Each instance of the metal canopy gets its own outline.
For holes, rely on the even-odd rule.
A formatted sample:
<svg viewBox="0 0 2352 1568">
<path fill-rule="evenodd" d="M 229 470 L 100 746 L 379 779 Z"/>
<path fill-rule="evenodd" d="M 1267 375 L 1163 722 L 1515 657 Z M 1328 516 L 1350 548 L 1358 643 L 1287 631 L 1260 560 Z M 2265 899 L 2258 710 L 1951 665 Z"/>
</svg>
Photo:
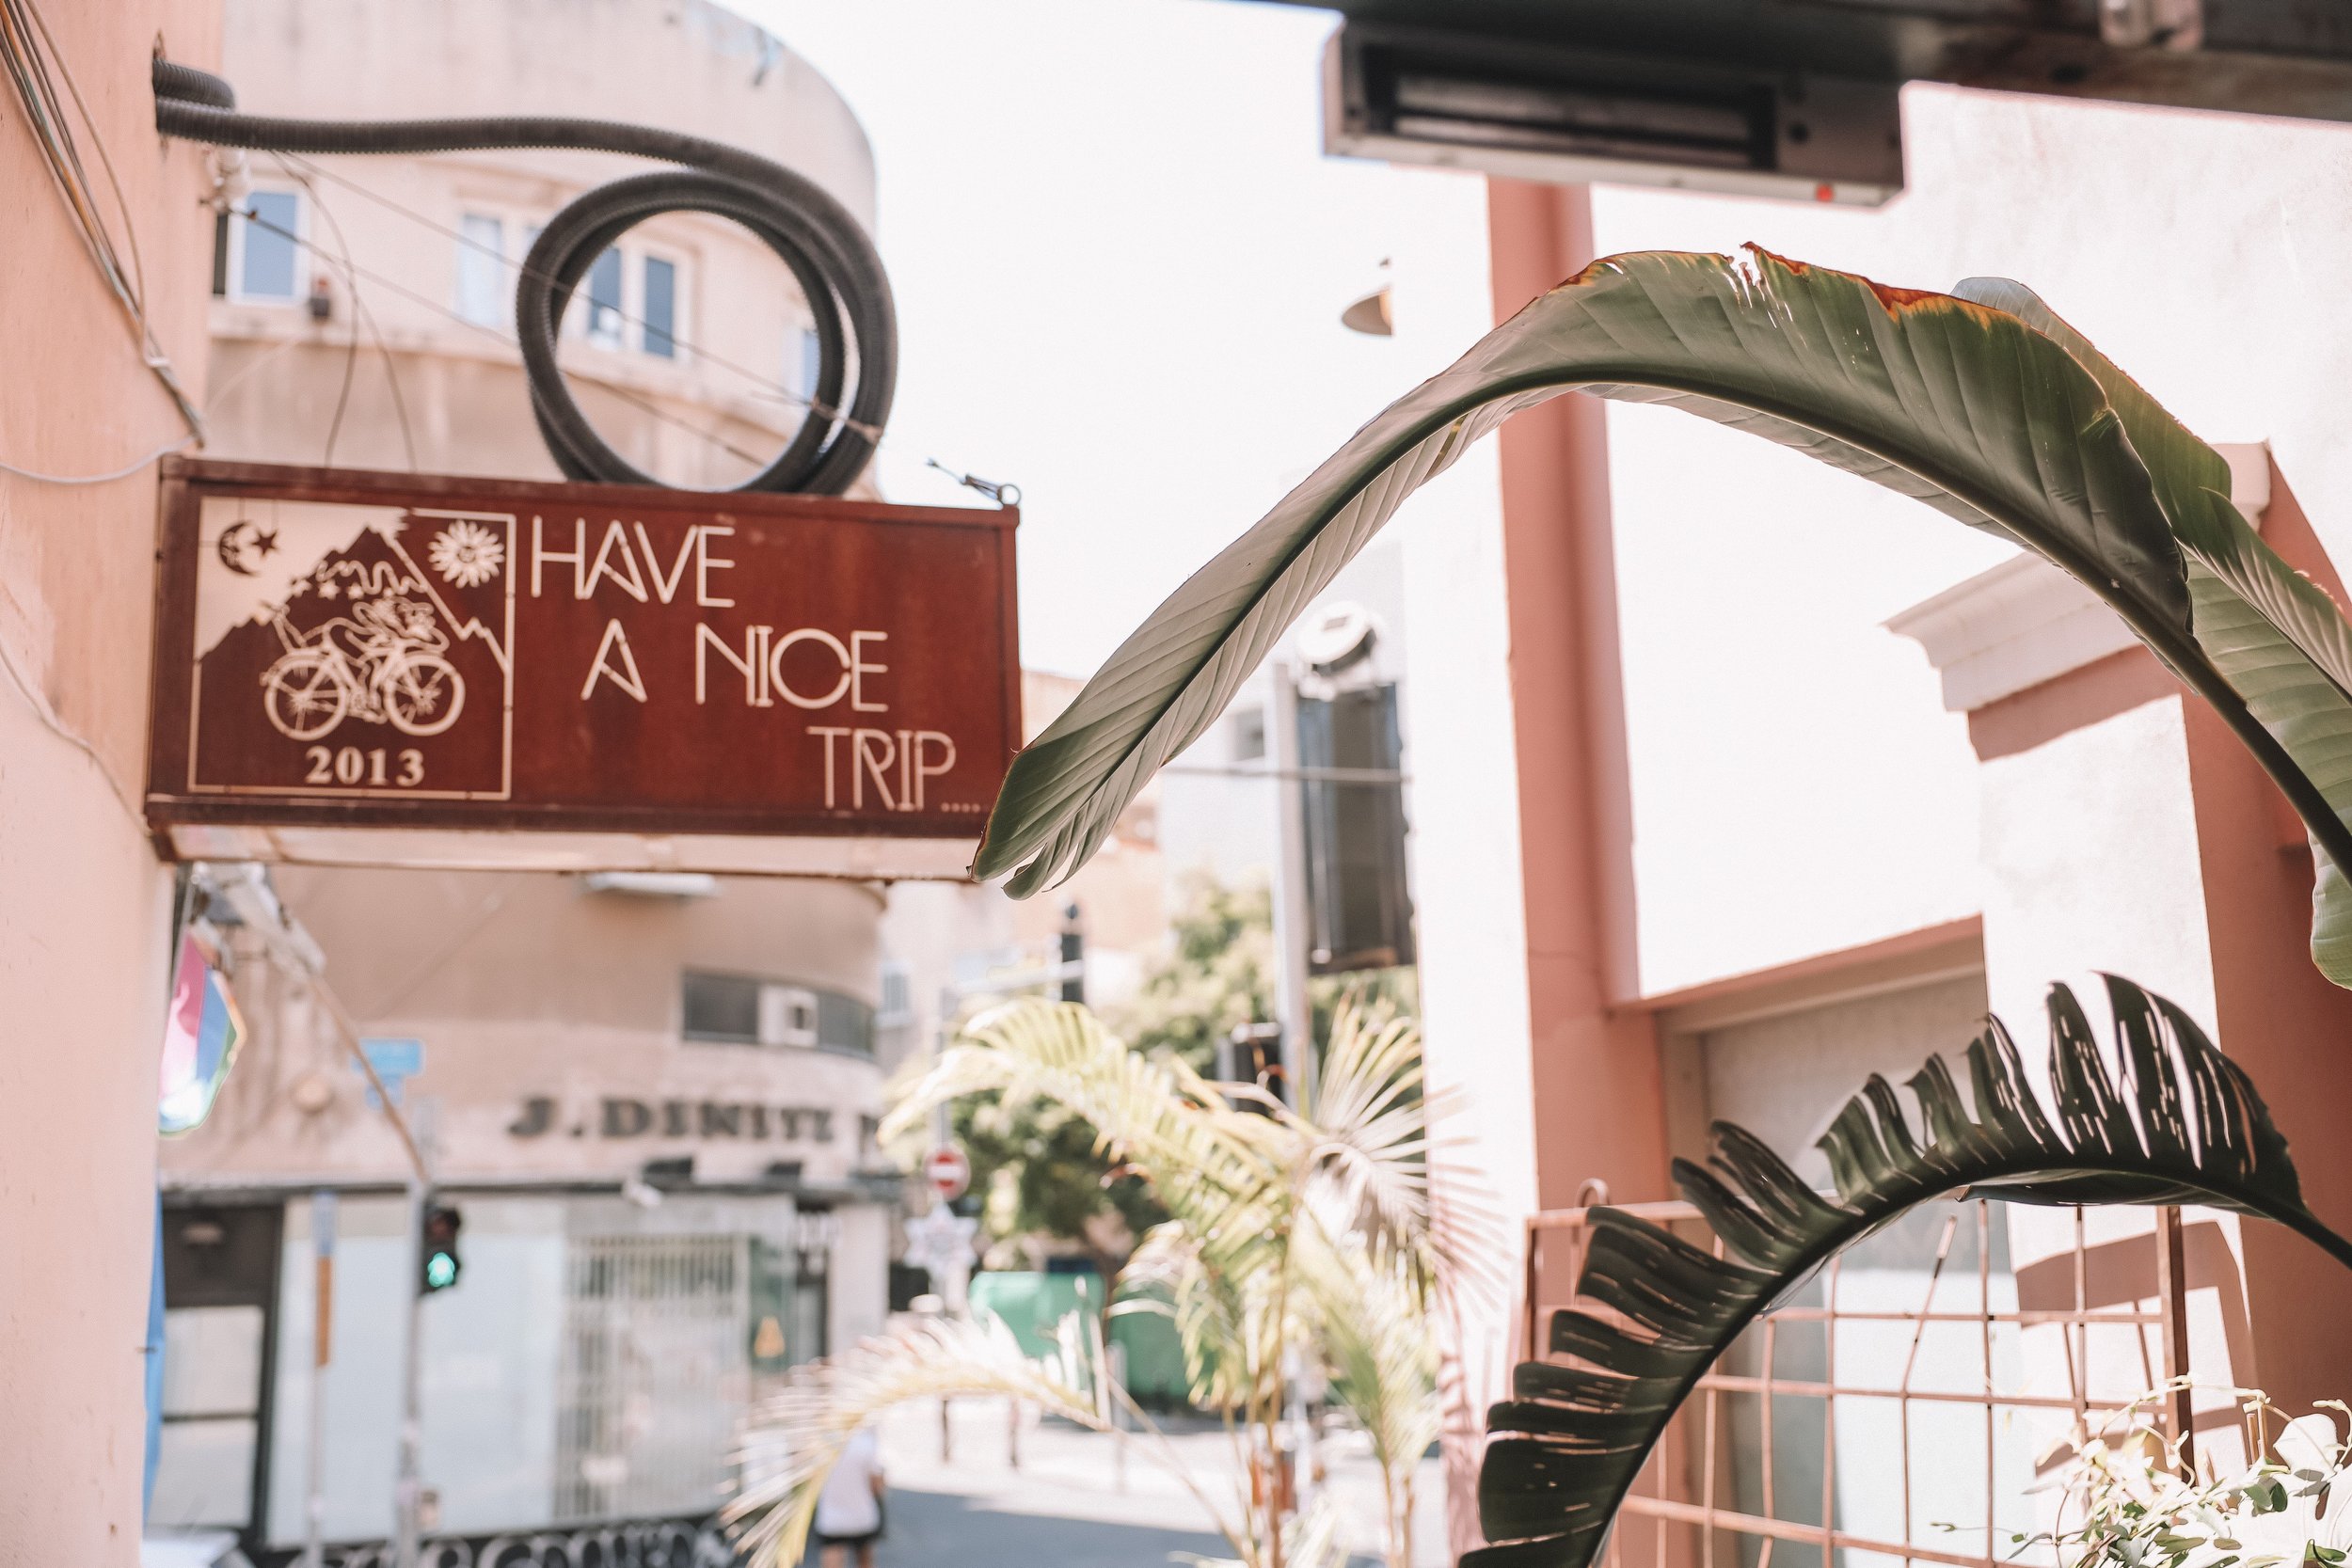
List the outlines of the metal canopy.
<svg viewBox="0 0 2352 1568">
<path fill-rule="evenodd" d="M 1325 4 L 1355 24 L 1412 30 L 1446 38 L 1710 62 L 1739 68 L 1899 83 L 1913 79 L 2092 99 L 2328 119 L 2352 119 L 2352 5 L 2293 0 L 1340 0 Z"/>
<path fill-rule="evenodd" d="M 2328 120 L 2352 120 L 2352 0 L 1337 0 L 1345 24 L 1332 36 L 1325 72 L 1326 147 L 1332 152 L 1558 182 L 1607 181 L 1860 205 L 1880 204 L 1903 188 L 1899 89 L 1913 80 L 2084 99 Z"/>
</svg>

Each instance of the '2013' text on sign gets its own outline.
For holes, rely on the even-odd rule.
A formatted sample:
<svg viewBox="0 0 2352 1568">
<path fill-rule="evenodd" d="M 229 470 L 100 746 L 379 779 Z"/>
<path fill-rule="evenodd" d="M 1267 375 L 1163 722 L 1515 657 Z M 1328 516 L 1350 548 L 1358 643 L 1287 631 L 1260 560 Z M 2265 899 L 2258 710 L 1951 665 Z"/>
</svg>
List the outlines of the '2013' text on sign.
<svg viewBox="0 0 2352 1568">
<path fill-rule="evenodd" d="M 178 461 L 167 471 L 148 814 L 179 853 L 330 860 L 403 858 L 386 828 L 506 835 L 476 850 L 437 843 L 434 862 L 830 871 L 846 875 L 947 875 L 968 855 L 1019 736 L 1012 513 L 838 500 L 371 474 Z M 545 836 L 518 850 L 513 834 L 570 835 L 558 854 Z M 812 839 L 846 841 L 821 851 L 779 843 Z"/>
</svg>

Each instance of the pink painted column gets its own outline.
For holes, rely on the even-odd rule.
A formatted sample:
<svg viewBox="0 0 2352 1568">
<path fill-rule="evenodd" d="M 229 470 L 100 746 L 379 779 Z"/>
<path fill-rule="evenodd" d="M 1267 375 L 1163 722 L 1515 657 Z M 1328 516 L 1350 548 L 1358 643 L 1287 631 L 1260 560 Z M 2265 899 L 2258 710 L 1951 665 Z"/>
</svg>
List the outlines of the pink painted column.
<svg viewBox="0 0 2352 1568">
<path fill-rule="evenodd" d="M 1569 1205 L 1584 1180 L 1599 1177 L 1621 1202 L 1668 1196 L 1661 1087 L 1654 1033 L 1647 1013 L 1626 1006 L 1638 999 L 1630 800 L 1603 404 L 1570 394 L 1517 417 L 1499 434 L 1534 1081 L 1538 1191 L 1546 1208 Z M 1593 258 L 1589 193 L 1583 188 L 1489 180 L 1493 293 L 1499 320 L 1581 270 Z"/>
</svg>

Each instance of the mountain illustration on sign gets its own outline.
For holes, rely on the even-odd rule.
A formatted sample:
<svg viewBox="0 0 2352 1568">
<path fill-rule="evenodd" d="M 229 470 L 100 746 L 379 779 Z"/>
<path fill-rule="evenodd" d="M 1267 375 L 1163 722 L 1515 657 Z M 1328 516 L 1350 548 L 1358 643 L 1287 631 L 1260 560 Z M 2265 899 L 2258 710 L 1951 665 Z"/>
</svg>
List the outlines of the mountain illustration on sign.
<svg viewBox="0 0 2352 1568">
<path fill-rule="evenodd" d="M 262 708 L 272 727 L 292 739 L 308 742 L 326 737 L 347 721 L 385 724 L 412 737 L 439 735 L 455 724 L 466 706 L 467 682 L 450 655 L 455 615 L 409 553 L 386 531 L 368 527 L 344 548 L 326 554 L 283 601 L 233 629 L 204 656 L 207 661 L 258 668 Z M 436 572 L 453 588 L 476 589 L 500 575 L 507 553 L 504 542 L 486 526 L 458 518 L 439 527 L 426 551 Z"/>
</svg>

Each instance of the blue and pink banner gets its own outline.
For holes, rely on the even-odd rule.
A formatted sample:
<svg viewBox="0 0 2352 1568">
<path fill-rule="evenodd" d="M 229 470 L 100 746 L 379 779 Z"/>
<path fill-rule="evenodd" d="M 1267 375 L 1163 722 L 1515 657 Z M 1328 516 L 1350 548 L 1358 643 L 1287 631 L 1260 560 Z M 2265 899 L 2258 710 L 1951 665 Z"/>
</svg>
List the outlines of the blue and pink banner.
<svg viewBox="0 0 2352 1568">
<path fill-rule="evenodd" d="M 177 966 L 162 1055 L 159 1126 L 166 1136 L 186 1133 L 200 1124 L 210 1111 L 246 1031 L 229 985 L 210 950 L 193 935 L 183 937 Z"/>
</svg>

